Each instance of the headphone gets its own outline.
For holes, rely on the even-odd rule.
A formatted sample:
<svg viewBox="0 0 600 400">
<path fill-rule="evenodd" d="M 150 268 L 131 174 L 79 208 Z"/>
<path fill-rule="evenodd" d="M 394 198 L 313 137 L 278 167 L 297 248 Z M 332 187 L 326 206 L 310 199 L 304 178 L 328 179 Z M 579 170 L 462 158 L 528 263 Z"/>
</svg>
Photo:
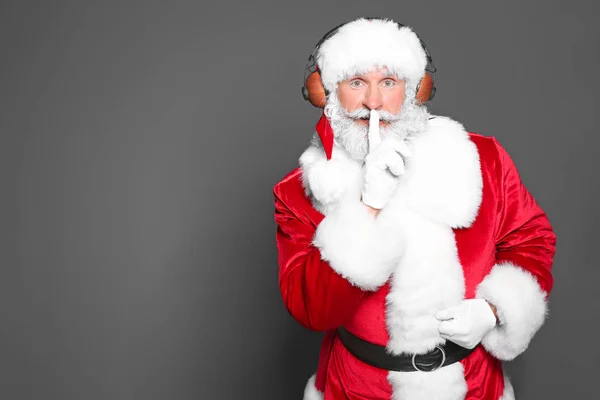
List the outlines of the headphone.
<svg viewBox="0 0 600 400">
<path fill-rule="evenodd" d="M 343 26 L 352 21 L 348 21 L 339 25 L 332 29 L 323 36 L 316 45 L 308 59 L 304 73 L 304 84 L 302 87 L 302 92 L 304 99 L 308 101 L 314 106 L 320 108 L 324 108 L 326 104 L 326 100 L 329 93 L 324 87 L 322 82 L 320 73 L 316 64 L 315 56 L 323 42 L 324 42 L 336 33 Z M 421 104 L 426 103 L 432 100 L 436 91 L 434 75 L 437 70 L 433 62 L 433 60 L 423 40 L 417 35 L 427 58 L 426 73 L 417 86 L 416 97 L 417 103 Z M 368 20 L 379 20 L 388 21 L 390 20 L 378 17 L 367 17 Z M 399 29 L 406 26 L 395 21 Z"/>
</svg>

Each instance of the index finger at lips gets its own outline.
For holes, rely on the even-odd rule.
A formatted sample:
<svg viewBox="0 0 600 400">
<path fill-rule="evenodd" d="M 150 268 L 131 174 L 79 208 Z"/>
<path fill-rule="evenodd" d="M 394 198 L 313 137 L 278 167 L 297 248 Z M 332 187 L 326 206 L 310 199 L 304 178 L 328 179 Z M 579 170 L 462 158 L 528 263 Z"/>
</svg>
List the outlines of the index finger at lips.
<svg viewBox="0 0 600 400">
<path fill-rule="evenodd" d="M 372 152 L 381 143 L 381 139 L 379 131 L 379 120 L 380 120 L 378 112 L 375 110 L 370 111 L 369 129 L 368 134 L 369 148 L 369 152 Z"/>
</svg>

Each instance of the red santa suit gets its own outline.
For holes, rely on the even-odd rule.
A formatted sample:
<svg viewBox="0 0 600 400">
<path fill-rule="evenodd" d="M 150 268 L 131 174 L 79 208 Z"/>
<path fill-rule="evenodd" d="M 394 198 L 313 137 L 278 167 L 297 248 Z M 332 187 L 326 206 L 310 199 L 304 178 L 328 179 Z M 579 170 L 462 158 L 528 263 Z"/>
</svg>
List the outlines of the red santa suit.
<svg viewBox="0 0 600 400">
<path fill-rule="evenodd" d="M 466 131 L 461 124 L 447 117 L 436 117 L 429 120 L 426 129 L 410 141 L 411 156 L 390 201 L 375 219 L 361 202 L 364 164 L 349 157 L 347 152 L 336 143 L 329 160 L 320 146 L 312 145 L 300 156 L 300 165 L 274 187 L 280 289 L 285 305 L 293 317 L 308 329 L 325 332 L 316 373 L 309 379 L 304 396 L 305 400 L 328 399 L 369 400 L 373 399 L 514 400 L 513 388 L 503 374 L 501 361 L 513 359 L 524 351 L 544 321 L 547 309 L 547 297 L 553 285 L 551 267 L 555 249 L 555 236 L 545 214 L 521 182 L 517 169 L 508 154 L 495 139 Z M 369 342 L 386 347 L 391 354 L 422 354 L 446 342 L 440 335 L 436 312 L 472 298 L 485 299 L 495 306 L 500 323 L 485 335 L 473 352 L 463 360 L 430 372 L 397 372 L 378 368 L 356 359 L 342 344 L 336 331 L 339 326 Z"/>
</svg>

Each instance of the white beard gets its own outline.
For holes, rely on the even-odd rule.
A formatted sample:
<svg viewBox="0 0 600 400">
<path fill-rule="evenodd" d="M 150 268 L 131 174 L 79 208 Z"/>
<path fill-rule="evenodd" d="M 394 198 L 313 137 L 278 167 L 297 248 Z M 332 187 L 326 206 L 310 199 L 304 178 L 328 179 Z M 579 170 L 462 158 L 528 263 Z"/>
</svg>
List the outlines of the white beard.
<svg viewBox="0 0 600 400">
<path fill-rule="evenodd" d="M 369 109 L 360 109 L 350 113 L 340 104 L 337 93 L 332 93 L 325 108 L 325 112 L 329 119 L 334 133 L 335 142 L 346 150 L 350 157 L 358 161 L 363 161 L 369 152 L 368 139 L 368 126 L 357 122 L 357 118 L 364 117 L 369 117 Z M 407 96 L 399 113 L 395 115 L 384 111 L 380 111 L 381 120 L 389 123 L 385 126 L 381 127 L 380 131 L 382 138 L 391 135 L 396 135 L 399 140 L 409 139 L 417 135 L 425 129 L 430 115 L 425 106 L 417 105 L 413 96 Z"/>
</svg>

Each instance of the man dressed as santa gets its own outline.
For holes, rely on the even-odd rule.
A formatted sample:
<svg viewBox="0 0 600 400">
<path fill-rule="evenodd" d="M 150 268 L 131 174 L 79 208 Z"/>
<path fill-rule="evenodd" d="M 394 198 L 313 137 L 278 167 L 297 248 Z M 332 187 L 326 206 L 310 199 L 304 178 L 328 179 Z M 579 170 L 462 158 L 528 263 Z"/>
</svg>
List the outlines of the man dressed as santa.
<svg viewBox="0 0 600 400">
<path fill-rule="evenodd" d="M 303 399 L 514 400 L 514 392 L 502 369 L 502 361 L 513 359 L 524 351 L 545 320 L 548 298 L 553 282 L 551 271 L 556 239 L 546 215 L 522 183 L 514 163 L 495 138 L 467 132 L 461 124 L 447 117 L 430 115 L 424 105 L 432 96 L 432 80 L 427 70 L 431 60 L 423 43 L 411 29 L 388 19 L 362 18 L 343 24 L 326 35 L 312 54 L 316 68 L 306 82 L 305 97 L 325 109 L 310 146 L 301 155 L 298 166 L 274 187 L 280 289 L 285 305 L 293 317 L 308 329 L 325 332 L 316 373 L 308 380 Z"/>
</svg>

